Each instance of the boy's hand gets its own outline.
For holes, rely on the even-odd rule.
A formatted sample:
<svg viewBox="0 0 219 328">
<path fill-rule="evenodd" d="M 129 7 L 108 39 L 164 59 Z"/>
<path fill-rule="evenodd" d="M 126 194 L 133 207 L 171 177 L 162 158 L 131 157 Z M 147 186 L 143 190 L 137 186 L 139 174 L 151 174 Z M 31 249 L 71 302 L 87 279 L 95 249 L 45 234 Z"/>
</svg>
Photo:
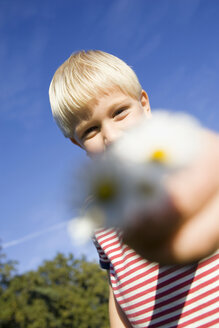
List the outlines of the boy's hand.
<svg viewBox="0 0 219 328">
<path fill-rule="evenodd" d="M 125 229 L 123 238 L 124 242 L 134 249 L 142 256 L 152 261 L 156 261 L 162 263 L 186 263 L 200 259 L 205 257 L 216 251 L 219 246 L 219 136 L 209 131 L 204 131 L 204 141 L 200 156 L 187 168 L 168 177 L 166 185 L 169 196 L 169 200 L 163 208 L 156 208 L 153 213 L 136 213 L 136 224 L 130 228 Z"/>
</svg>

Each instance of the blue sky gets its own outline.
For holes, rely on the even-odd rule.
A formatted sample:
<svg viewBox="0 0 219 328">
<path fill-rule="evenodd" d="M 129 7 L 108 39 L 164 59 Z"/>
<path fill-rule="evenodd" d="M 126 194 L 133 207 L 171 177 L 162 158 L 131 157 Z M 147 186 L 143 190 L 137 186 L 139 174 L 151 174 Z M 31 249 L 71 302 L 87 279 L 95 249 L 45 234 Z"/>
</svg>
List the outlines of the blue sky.
<svg viewBox="0 0 219 328">
<path fill-rule="evenodd" d="M 163 108 L 178 111 L 186 111 L 196 116 L 206 126 L 219 132 L 219 10 L 219 0 L 83 0 L 79 1 L 73 0 L 0 0 L 0 133 L 1 151 L 0 170 L 1 174 L 0 231 L 1 243 L 8 258 L 18 260 L 20 271 L 33 269 L 45 259 L 51 259 L 58 251 L 66 253 L 72 252 L 77 256 L 84 252 L 91 259 L 97 258 L 95 249 L 91 243 L 82 247 L 76 247 L 71 241 L 67 233 L 66 222 L 77 213 L 68 209 L 70 192 L 69 183 L 86 156 L 79 148 L 75 147 L 63 136 L 56 126 L 51 115 L 48 97 L 48 89 L 50 81 L 56 69 L 72 52 L 82 49 L 100 49 L 111 53 L 121 58 L 134 68 L 142 85 L 149 95 L 152 108 Z"/>
</svg>

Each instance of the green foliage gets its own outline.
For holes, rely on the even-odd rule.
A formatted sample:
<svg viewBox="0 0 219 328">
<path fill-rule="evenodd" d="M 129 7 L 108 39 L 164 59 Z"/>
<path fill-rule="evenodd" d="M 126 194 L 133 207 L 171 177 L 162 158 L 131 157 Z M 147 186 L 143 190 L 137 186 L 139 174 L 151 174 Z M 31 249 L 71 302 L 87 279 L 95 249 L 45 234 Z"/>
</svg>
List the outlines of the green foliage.
<svg viewBox="0 0 219 328">
<path fill-rule="evenodd" d="M 67 257 L 62 254 L 58 254 L 52 261 L 46 261 L 35 271 L 28 272 L 21 275 L 13 275 L 15 267 L 12 263 L 4 263 L 0 260 L 0 328 L 104 328 L 109 327 L 108 320 L 108 290 L 106 273 L 102 271 L 96 263 L 87 262 L 85 258 L 77 259 L 71 254 Z"/>
<path fill-rule="evenodd" d="M 11 279 L 13 275 L 16 271 L 16 266 L 17 262 L 15 261 L 7 261 L 5 260 L 5 256 L 2 252 L 1 247 L 0 248 L 0 297 L 3 290 L 4 290 L 8 287 Z"/>
</svg>

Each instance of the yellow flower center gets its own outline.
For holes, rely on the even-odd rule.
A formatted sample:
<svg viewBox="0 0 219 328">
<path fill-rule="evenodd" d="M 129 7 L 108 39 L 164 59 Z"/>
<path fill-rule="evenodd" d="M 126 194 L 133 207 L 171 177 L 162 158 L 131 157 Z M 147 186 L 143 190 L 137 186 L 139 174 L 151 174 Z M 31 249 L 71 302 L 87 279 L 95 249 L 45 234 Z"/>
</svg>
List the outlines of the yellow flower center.
<svg viewBox="0 0 219 328">
<path fill-rule="evenodd" d="M 152 154 L 151 153 L 150 160 L 153 161 L 161 163 L 166 163 L 168 162 L 168 158 L 167 154 L 164 150 L 160 149 L 155 150 Z"/>
<path fill-rule="evenodd" d="M 95 195 L 98 201 L 103 202 L 107 202 L 115 198 L 117 189 L 115 184 L 114 184 L 110 181 L 104 181 L 98 185 L 96 189 Z"/>
</svg>

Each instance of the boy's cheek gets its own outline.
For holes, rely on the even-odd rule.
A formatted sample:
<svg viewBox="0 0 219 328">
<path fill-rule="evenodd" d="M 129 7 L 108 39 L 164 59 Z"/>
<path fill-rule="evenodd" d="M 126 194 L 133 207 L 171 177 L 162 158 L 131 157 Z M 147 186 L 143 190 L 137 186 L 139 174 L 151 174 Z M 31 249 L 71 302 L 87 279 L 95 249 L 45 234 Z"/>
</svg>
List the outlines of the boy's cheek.
<svg viewBox="0 0 219 328">
<path fill-rule="evenodd" d="M 87 155 L 91 158 L 104 152 L 105 148 L 105 147 L 102 141 L 100 140 L 94 140 L 90 139 L 84 143 L 84 148 L 87 153 Z"/>
<path fill-rule="evenodd" d="M 131 113 L 126 121 L 126 127 L 129 128 L 136 125 L 140 123 L 142 119 L 146 117 L 146 115 L 142 108 L 138 108 L 132 111 L 134 112 Z"/>
</svg>

